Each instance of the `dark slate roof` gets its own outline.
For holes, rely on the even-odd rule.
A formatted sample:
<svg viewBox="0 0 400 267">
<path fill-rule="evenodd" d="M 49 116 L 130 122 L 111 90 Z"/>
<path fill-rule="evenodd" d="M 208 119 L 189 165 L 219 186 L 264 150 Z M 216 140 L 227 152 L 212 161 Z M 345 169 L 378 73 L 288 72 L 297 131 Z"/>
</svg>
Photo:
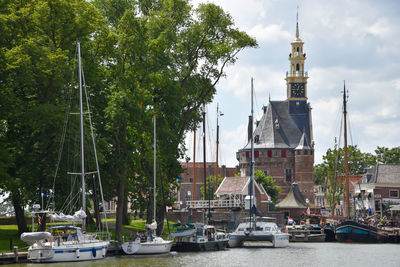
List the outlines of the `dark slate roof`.
<svg viewBox="0 0 400 267">
<path fill-rule="evenodd" d="M 294 149 L 300 145 L 309 147 L 311 138 L 310 139 L 309 109 L 306 101 L 297 101 L 301 104 L 296 105 L 296 101 L 290 101 L 287 100 L 283 101 L 270 101 L 268 106 L 254 132 L 254 137 L 258 135 L 258 142 L 254 143 L 254 149 L 267 148 L 287 149 L 290 148 Z M 246 150 L 251 148 L 250 142 L 242 149 Z"/>
<path fill-rule="evenodd" d="M 362 183 L 371 183 L 392 184 L 400 184 L 400 164 L 377 164 L 376 166 L 371 169 L 365 174 L 363 180 L 362 178 Z"/>
</svg>

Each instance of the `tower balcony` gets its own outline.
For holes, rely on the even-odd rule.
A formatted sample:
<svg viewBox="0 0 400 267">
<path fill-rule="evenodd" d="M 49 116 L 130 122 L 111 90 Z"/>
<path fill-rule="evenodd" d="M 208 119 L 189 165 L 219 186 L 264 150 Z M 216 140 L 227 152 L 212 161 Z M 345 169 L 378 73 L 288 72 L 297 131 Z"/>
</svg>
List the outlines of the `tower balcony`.
<svg viewBox="0 0 400 267">
<path fill-rule="evenodd" d="M 306 56 L 306 53 L 296 52 L 292 53 L 294 54 L 290 53 L 289 55 L 289 59 L 292 58 L 304 58 L 305 60 Z"/>
<path fill-rule="evenodd" d="M 287 70 L 286 75 L 286 77 L 308 77 L 308 72 L 306 71 L 296 71 L 288 72 Z"/>
</svg>

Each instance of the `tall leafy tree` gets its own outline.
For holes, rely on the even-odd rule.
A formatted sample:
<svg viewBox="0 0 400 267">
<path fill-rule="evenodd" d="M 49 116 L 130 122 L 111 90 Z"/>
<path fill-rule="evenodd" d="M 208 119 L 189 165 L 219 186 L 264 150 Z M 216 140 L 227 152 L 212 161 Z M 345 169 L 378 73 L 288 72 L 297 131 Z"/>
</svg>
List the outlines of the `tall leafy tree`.
<svg viewBox="0 0 400 267">
<path fill-rule="evenodd" d="M 184 155 L 184 137 L 187 131 L 192 130 L 200 120 L 200 107 L 212 100 L 218 80 L 224 76 L 226 66 L 235 62 L 237 54 L 247 47 L 256 47 L 256 41 L 234 27 L 232 18 L 219 7 L 212 4 L 202 4 L 195 10 L 186 0 L 161 0 L 157 1 L 141 0 L 133 2 L 120 0 L 106 1 L 98 0 L 94 2 L 107 18 L 115 38 L 114 49 L 107 64 L 112 74 L 108 80 L 111 90 L 106 111 L 108 128 L 110 132 L 112 147 L 109 154 L 114 160 L 115 173 L 118 180 L 118 201 L 116 229 L 117 239 L 121 239 L 122 218 L 124 213 L 123 206 L 126 201 L 129 187 L 131 196 L 138 208 L 147 210 L 147 221 L 151 221 L 152 207 L 152 125 L 152 117 L 156 112 L 159 162 L 167 187 L 175 186 L 175 179 L 181 171 L 178 159 Z"/>
<path fill-rule="evenodd" d="M 344 148 L 328 149 L 326 153 L 323 157 L 323 162 L 314 166 L 314 180 L 316 184 L 324 185 L 325 189 L 325 192 L 331 212 L 335 212 L 335 207 L 343 196 L 344 190 L 345 163 L 344 160 Z M 375 165 L 376 161 L 376 157 L 369 153 L 361 152 L 357 146 L 348 146 L 348 157 L 349 175 L 353 175 L 364 174 L 367 170 Z"/>
<path fill-rule="evenodd" d="M 65 105 L 65 87 L 70 85 L 71 77 L 71 66 L 77 40 L 87 44 L 91 42 L 101 27 L 102 19 L 96 9 L 88 1 L 78 0 L 24 0 L 22 1 L 6 1 L 0 5 L 1 34 L 0 41 L 2 47 L 0 51 L 1 69 L 0 84 L 1 90 L 1 122 L 4 127 L 1 136 L 4 150 L 8 157 L 7 170 L 0 175 L 5 178 L 2 185 L 5 190 L 9 191 L 15 211 L 20 232 L 27 230 L 23 214 L 24 206 L 39 196 L 42 188 L 51 188 L 57 156 L 58 142 L 61 126 L 63 122 L 63 113 Z"/>
</svg>

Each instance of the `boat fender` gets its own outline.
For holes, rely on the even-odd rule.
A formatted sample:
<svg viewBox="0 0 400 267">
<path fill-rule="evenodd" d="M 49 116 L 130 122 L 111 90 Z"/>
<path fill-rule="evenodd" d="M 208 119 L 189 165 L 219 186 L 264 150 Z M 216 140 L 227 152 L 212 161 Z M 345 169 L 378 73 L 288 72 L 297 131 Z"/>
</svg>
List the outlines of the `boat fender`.
<svg viewBox="0 0 400 267">
<path fill-rule="evenodd" d="M 78 258 L 78 260 L 80 256 L 80 252 L 78 248 L 75 252 L 76 254 L 76 258 Z"/>
<path fill-rule="evenodd" d="M 93 246 L 92 250 L 92 254 L 95 259 L 96 257 L 96 250 Z"/>
<path fill-rule="evenodd" d="M 106 255 L 106 250 L 103 246 L 102 251 L 102 257 L 104 258 Z"/>
</svg>

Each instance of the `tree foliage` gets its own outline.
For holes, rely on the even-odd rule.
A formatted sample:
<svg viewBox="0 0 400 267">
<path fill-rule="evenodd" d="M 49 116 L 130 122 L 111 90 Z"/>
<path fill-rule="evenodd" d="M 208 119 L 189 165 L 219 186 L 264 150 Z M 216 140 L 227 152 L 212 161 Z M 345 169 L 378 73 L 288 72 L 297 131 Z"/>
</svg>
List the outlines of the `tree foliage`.
<svg viewBox="0 0 400 267">
<path fill-rule="evenodd" d="M 379 147 L 379 145 L 375 151 L 378 163 L 389 164 L 400 164 L 400 147 L 395 147 L 390 149 L 385 147 Z"/>
<path fill-rule="evenodd" d="M 215 196 L 215 193 L 217 189 L 215 185 L 216 183 L 215 175 L 210 175 L 212 176 L 207 177 L 206 181 L 207 185 L 206 191 L 207 195 L 205 198 L 204 193 L 204 186 L 201 186 L 200 191 L 201 189 L 201 199 L 204 200 L 214 200 Z M 218 185 L 220 185 L 223 180 L 223 179 L 219 174 L 218 176 Z"/>
<path fill-rule="evenodd" d="M 275 180 L 270 176 L 266 176 L 264 172 L 262 170 L 258 170 L 254 172 L 254 177 L 257 183 L 262 185 L 266 191 L 267 193 L 271 198 L 273 203 L 275 204 L 278 199 L 279 194 L 280 194 L 282 189 L 277 185 L 275 185 Z"/>
</svg>

